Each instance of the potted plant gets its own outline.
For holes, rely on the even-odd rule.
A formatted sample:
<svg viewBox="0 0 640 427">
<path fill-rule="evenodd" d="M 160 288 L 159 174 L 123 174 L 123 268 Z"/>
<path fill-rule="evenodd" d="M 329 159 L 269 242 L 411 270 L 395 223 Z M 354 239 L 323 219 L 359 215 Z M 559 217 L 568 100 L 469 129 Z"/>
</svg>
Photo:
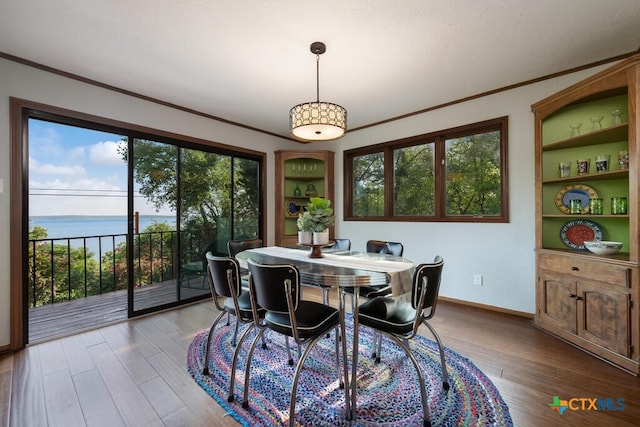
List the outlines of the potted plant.
<svg viewBox="0 0 640 427">
<path fill-rule="evenodd" d="M 308 213 L 311 219 L 313 235 L 313 244 L 326 244 L 329 240 L 329 227 L 333 225 L 335 219 L 333 214 L 333 210 L 330 206 L 332 201 L 319 197 L 311 197 L 305 213 Z"/>
<path fill-rule="evenodd" d="M 299 214 L 297 219 L 298 235 L 298 243 L 307 245 L 312 244 L 312 236 L 314 225 L 312 218 L 308 211 L 304 211 Z"/>
</svg>

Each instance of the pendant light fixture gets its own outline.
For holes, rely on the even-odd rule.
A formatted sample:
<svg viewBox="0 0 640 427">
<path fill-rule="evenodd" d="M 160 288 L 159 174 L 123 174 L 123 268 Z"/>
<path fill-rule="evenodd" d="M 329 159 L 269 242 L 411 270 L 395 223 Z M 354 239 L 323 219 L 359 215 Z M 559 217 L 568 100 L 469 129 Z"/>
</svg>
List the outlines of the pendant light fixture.
<svg viewBox="0 0 640 427">
<path fill-rule="evenodd" d="M 326 141 L 336 139 L 342 137 L 346 131 L 347 113 L 346 109 L 339 105 L 328 102 L 320 101 L 319 96 L 319 58 L 326 50 L 325 44 L 321 42 L 313 42 L 310 47 L 310 51 L 316 55 L 317 81 L 317 96 L 315 102 L 308 102 L 299 104 L 290 109 L 290 128 L 292 133 L 295 138 L 306 141 Z"/>
</svg>

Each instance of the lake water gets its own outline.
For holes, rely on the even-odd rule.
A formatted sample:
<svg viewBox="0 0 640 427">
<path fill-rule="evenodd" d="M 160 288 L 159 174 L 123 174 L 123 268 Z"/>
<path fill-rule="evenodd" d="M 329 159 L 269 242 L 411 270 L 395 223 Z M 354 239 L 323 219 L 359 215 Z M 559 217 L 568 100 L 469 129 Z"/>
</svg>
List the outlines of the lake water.
<svg viewBox="0 0 640 427">
<path fill-rule="evenodd" d="M 115 234 L 127 234 L 127 216 L 35 216 L 30 218 L 29 223 L 30 230 L 36 225 L 46 228 L 48 232 L 48 238 L 58 238 L 92 236 Z M 154 222 L 165 222 L 175 228 L 175 217 L 169 216 L 143 216 L 141 215 L 139 219 L 140 232 L 150 225 Z"/>
<path fill-rule="evenodd" d="M 36 225 L 47 228 L 47 238 L 57 239 L 62 238 L 85 237 L 107 235 L 123 235 L 127 233 L 127 216 L 32 216 L 29 221 L 29 231 Z M 69 241 L 70 247 L 82 247 L 86 241 L 87 250 L 94 253 L 96 259 L 101 249 L 103 253 L 113 250 L 113 246 L 125 241 L 125 237 L 121 236 L 114 239 L 104 238 L 73 239 Z M 139 220 L 140 232 L 155 222 L 165 222 L 175 229 L 175 217 L 169 216 L 141 216 Z M 63 240 L 54 243 L 66 245 L 67 241 Z"/>
</svg>

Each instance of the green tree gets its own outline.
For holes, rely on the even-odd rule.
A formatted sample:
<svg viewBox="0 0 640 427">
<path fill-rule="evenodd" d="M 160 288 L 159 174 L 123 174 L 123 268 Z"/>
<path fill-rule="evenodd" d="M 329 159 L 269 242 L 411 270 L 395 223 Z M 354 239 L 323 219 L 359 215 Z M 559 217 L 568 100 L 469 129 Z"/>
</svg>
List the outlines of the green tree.
<svg viewBox="0 0 640 427">
<path fill-rule="evenodd" d="M 496 131 L 453 139 L 446 141 L 447 188 L 446 195 L 447 214 L 458 215 L 500 215 L 501 190 L 500 161 L 500 133 Z"/>
<path fill-rule="evenodd" d="M 435 181 L 434 158 L 434 147 L 432 143 L 418 145 L 394 150 L 394 205 L 395 215 L 423 215 L 435 215 Z"/>
<path fill-rule="evenodd" d="M 138 287 L 171 279 L 173 275 L 174 267 L 175 242 L 176 230 L 167 223 L 154 221 L 140 233 L 135 235 L 133 241 L 134 286 Z M 127 276 L 127 261 L 126 242 L 119 243 L 114 251 L 105 253 L 102 258 L 102 279 L 103 293 L 115 290 L 126 289 L 128 281 Z"/>
<path fill-rule="evenodd" d="M 29 259 L 28 268 L 29 290 L 28 295 L 31 306 L 35 307 L 45 304 L 70 300 L 78 298 L 97 293 L 97 286 L 99 282 L 98 262 L 92 258 L 94 254 L 90 251 L 85 252 L 84 248 L 74 248 L 67 244 L 55 243 L 55 240 L 47 239 L 48 233 L 46 229 L 40 226 L 35 226 L 29 232 Z"/>
<path fill-rule="evenodd" d="M 228 239 L 241 235 L 251 237 L 256 237 L 259 223 L 259 165 L 257 161 L 237 158 L 221 154 L 176 147 L 168 144 L 140 139 L 135 139 L 133 149 L 134 180 L 138 185 L 138 192 L 158 210 L 168 208 L 175 212 L 180 212 L 180 225 L 183 250 L 200 250 L 211 241 Z M 128 153 L 122 148 L 121 153 L 124 159 L 128 159 Z M 230 230 L 232 222 L 234 230 Z"/>
<path fill-rule="evenodd" d="M 359 216 L 380 216 L 384 215 L 384 154 L 380 152 L 361 156 L 354 158 L 352 166 L 355 187 L 354 191 L 353 210 L 354 215 Z"/>
</svg>

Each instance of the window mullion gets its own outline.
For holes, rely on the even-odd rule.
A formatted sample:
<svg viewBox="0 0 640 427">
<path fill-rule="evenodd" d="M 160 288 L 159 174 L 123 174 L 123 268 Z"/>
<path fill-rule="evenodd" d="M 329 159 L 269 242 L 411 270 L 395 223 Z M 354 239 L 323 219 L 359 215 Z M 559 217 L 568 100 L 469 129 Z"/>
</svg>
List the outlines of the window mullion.
<svg viewBox="0 0 640 427">
<path fill-rule="evenodd" d="M 384 150 L 384 217 L 391 220 L 394 216 L 394 166 L 393 149 L 387 146 Z"/>
</svg>

